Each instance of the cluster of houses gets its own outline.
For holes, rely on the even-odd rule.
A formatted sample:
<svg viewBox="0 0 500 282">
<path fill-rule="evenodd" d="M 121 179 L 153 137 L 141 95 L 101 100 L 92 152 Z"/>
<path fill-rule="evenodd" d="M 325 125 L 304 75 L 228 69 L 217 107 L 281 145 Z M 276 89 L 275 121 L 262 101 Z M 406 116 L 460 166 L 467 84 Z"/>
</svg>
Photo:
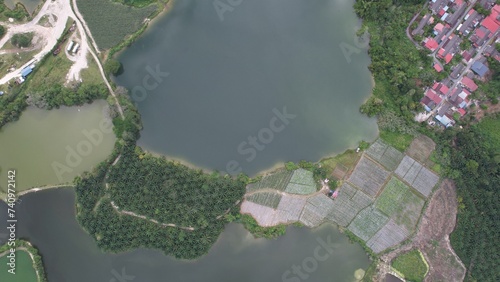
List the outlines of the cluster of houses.
<svg viewBox="0 0 500 282">
<path fill-rule="evenodd" d="M 500 29 L 500 7 L 495 0 L 479 0 L 475 1 L 455 0 L 430 0 L 427 13 L 419 17 L 419 21 L 412 28 L 411 33 L 414 39 L 421 39 L 421 45 L 433 53 L 434 61 L 434 69 L 438 72 L 447 71 L 449 75 L 444 80 L 437 82 L 425 91 L 425 95 L 421 102 L 426 110 L 434 115 L 436 121 L 447 127 L 454 125 L 456 119 L 466 114 L 468 106 L 472 103 L 469 97 L 478 87 L 475 80 L 485 81 L 489 71 L 487 57 L 491 57 L 500 62 L 500 53 L 495 44 L 500 43 L 499 37 Z"/>
</svg>

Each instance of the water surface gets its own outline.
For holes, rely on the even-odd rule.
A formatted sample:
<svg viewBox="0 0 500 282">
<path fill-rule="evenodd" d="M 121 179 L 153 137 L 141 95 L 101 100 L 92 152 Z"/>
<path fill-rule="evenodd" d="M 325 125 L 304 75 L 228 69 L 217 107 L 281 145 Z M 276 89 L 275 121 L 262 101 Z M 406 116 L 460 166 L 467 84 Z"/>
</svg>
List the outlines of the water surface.
<svg viewBox="0 0 500 282">
<path fill-rule="evenodd" d="M 18 3 L 20 3 L 24 5 L 24 6 L 31 15 L 35 9 L 35 8 L 43 2 L 42 0 L 5 0 L 4 2 L 8 8 L 12 9 L 15 8 L 15 4 Z"/>
<path fill-rule="evenodd" d="M 7 174 L 9 169 L 16 169 L 16 187 L 18 191 L 33 187 L 71 182 L 74 177 L 90 169 L 108 156 L 111 152 L 116 139 L 112 131 L 111 122 L 107 113 L 107 102 L 101 100 L 81 107 L 63 107 L 49 111 L 36 108 L 29 108 L 23 112 L 19 120 L 5 125 L 0 131 L 0 193 L 6 190 Z"/>
<path fill-rule="evenodd" d="M 54 189 L 34 193 L 23 196 L 17 207 L 18 220 L 18 231 L 17 236 L 29 239 L 41 252 L 50 282 L 66 282 L 113 281 L 114 275 L 123 271 L 128 275 L 135 276 L 134 282 L 154 282 L 158 281 L 183 282 L 205 281 L 210 282 L 232 281 L 245 282 L 267 282 L 282 281 L 282 276 L 287 270 L 291 272 L 294 265 L 310 264 L 316 248 L 320 248 L 319 255 L 327 258 L 323 261 L 319 261 L 315 270 L 305 274 L 309 275 L 307 281 L 314 282 L 334 281 L 338 282 L 354 280 L 354 271 L 359 268 L 367 268 L 369 260 L 359 245 L 349 243 L 347 238 L 331 225 L 326 225 L 314 230 L 305 228 L 289 227 L 286 235 L 275 240 L 255 239 L 240 225 L 230 223 L 207 255 L 196 261 L 184 261 L 172 259 L 155 250 L 140 249 L 120 254 L 104 254 L 97 247 L 90 236 L 83 231 L 75 220 L 74 205 L 74 189 Z M 318 240 L 331 241 L 333 250 L 331 255 L 327 255 Z M 5 229 L 4 225 L 6 221 L 5 212 L 0 214 L 0 232 Z M 0 210 L 4 211 L 7 207 L 3 201 L 0 205 Z M 287 278 L 295 276 L 291 273 Z"/>
<path fill-rule="evenodd" d="M 178 0 L 169 14 L 157 19 L 147 33 L 119 56 L 124 66 L 124 74 L 116 79 L 117 83 L 128 87 L 138 106 L 145 126 L 138 144 L 149 150 L 187 161 L 201 167 L 229 172 L 241 170 L 251 175 L 283 161 L 304 159 L 314 161 L 357 145 L 360 140 L 372 140 L 377 134 L 376 121 L 359 114 L 359 107 L 370 94 L 372 85 L 368 68 L 369 58 L 365 49 L 355 47 L 355 33 L 358 22 L 352 7 L 354 1 L 338 0 L 313 1 L 297 0 L 263 0 L 243 1 L 230 12 L 224 12 L 222 22 L 211 1 Z M 296 117 L 284 123 L 280 120 L 274 121 L 274 132 L 271 124 L 277 115 L 273 108 L 281 111 L 285 108 Z M 340 45 L 356 48 L 356 53 L 347 59 Z M 258 137 L 260 132 L 262 139 L 252 146 L 249 138 Z"/>
</svg>

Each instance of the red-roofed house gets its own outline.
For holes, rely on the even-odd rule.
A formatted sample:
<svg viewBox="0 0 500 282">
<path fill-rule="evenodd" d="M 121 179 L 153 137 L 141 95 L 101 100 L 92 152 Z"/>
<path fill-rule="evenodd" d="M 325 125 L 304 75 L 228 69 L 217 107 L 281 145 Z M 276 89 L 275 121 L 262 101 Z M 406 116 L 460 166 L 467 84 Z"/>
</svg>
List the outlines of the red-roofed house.
<svg viewBox="0 0 500 282">
<path fill-rule="evenodd" d="M 497 22 L 496 24 L 496 19 L 491 17 L 491 15 L 490 15 L 482 21 L 481 25 L 485 27 L 492 33 L 495 33 L 499 28 L 500 26 Z"/>
<path fill-rule="evenodd" d="M 435 30 L 439 32 L 443 32 L 442 31 L 444 27 L 445 26 L 441 23 L 439 23 L 434 27 L 434 31 Z"/>
<path fill-rule="evenodd" d="M 462 85 L 463 85 L 472 92 L 476 90 L 477 90 L 478 87 L 473 80 L 467 77 L 463 77 L 462 82 L 461 80 Z"/>
<path fill-rule="evenodd" d="M 467 112 L 463 109 L 461 108 L 457 108 L 459 109 L 457 110 L 461 116 L 464 116 L 466 113 Z"/>
<path fill-rule="evenodd" d="M 432 85 L 432 89 L 437 90 L 439 88 L 440 84 L 441 83 L 435 82 L 433 86 Z"/>
<path fill-rule="evenodd" d="M 440 98 L 439 96 L 434 90 L 430 89 L 428 89 L 425 95 L 426 96 L 428 97 L 437 104 L 439 104 L 442 100 L 441 96 Z"/>
<path fill-rule="evenodd" d="M 449 88 L 445 85 L 443 83 L 439 89 L 439 93 L 440 92 L 444 95 L 446 95 L 447 92 L 448 94 Z"/>
<path fill-rule="evenodd" d="M 424 40 L 425 44 L 424 46 L 428 49 L 432 51 L 433 51 L 437 48 L 439 44 L 433 39 L 432 38 L 428 38 Z"/>
<path fill-rule="evenodd" d="M 453 56 L 451 53 L 449 53 L 445 56 L 444 60 L 445 59 L 446 64 L 447 64 L 452 60 Z"/>
<path fill-rule="evenodd" d="M 435 63 L 434 66 L 434 68 L 438 73 L 442 71 L 443 69 L 440 65 L 440 64 Z"/>
<path fill-rule="evenodd" d="M 471 55 L 468 51 L 464 51 L 462 54 L 462 56 L 468 63 L 472 58 L 472 53 Z"/>
</svg>

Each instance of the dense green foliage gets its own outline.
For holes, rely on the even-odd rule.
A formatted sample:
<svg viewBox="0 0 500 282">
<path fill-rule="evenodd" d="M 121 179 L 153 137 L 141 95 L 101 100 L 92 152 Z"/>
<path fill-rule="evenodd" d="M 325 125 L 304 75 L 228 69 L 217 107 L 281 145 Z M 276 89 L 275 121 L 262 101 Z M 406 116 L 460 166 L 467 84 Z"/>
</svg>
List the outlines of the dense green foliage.
<svg viewBox="0 0 500 282">
<path fill-rule="evenodd" d="M 22 20 L 29 17 L 29 13 L 28 13 L 23 5 L 17 2 L 14 8 L 15 9 L 10 9 L 5 5 L 3 0 L 1 1 L 0 2 L 0 13 L 2 18 L 12 18 L 18 20 Z"/>
<path fill-rule="evenodd" d="M 398 271 L 404 275 L 406 281 L 419 282 L 423 281 L 428 269 L 427 270 L 427 266 L 423 260 L 422 256 L 418 250 L 413 250 L 409 252 L 399 256 L 392 261 L 392 266 Z"/>
<path fill-rule="evenodd" d="M 122 65 L 118 60 L 114 59 L 110 58 L 112 59 L 108 59 L 104 65 L 104 69 L 106 74 L 109 75 L 116 75 L 122 72 L 123 68 L 122 69 Z"/>
<path fill-rule="evenodd" d="M 141 8 L 137 8 L 128 6 L 108 0 L 77 0 L 77 5 L 85 20 L 97 44 L 100 49 L 108 49 L 118 44 L 125 39 L 128 35 L 132 34 L 140 29 L 145 19 L 153 14 L 159 8 L 155 5 L 151 5 Z"/>
<path fill-rule="evenodd" d="M 41 108 L 48 108 L 46 109 L 58 108 L 61 106 L 67 106 L 82 105 L 86 103 L 90 103 L 97 99 L 103 99 L 107 97 L 108 90 L 104 84 L 83 84 L 73 89 L 68 88 L 58 84 L 50 85 L 46 88 L 41 89 L 28 95 L 27 103 Z"/>
<path fill-rule="evenodd" d="M 360 0 L 355 2 L 354 7 L 357 14 L 364 20 L 363 24 L 370 35 L 370 47 L 369 52 L 372 62 L 369 67 L 375 79 L 374 97 L 370 98 L 365 105 L 361 107 L 361 111 L 371 116 L 378 115 L 382 118 L 379 123 L 380 129 L 397 132 L 415 134 L 415 128 L 413 120 L 414 112 L 418 111 L 421 107 L 419 102 L 423 94 L 421 86 L 430 84 L 436 76 L 435 72 L 432 68 L 432 61 L 426 50 L 419 49 L 407 38 L 405 30 L 414 14 L 423 7 L 424 0 L 384 0 L 378 1 Z"/>
<path fill-rule="evenodd" d="M 497 195 L 500 184 L 500 116 L 485 118 L 478 124 L 459 132 L 451 132 L 442 138 L 454 138 L 453 143 L 448 141 L 446 147 L 442 149 L 443 160 L 447 164 L 449 176 L 454 178 L 458 189 L 459 203 L 459 209 L 455 231 L 451 235 L 451 242 L 454 249 L 464 263 L 468 270 L 467 281 L 500 281 L 500 259 L 498 255 L 500 253 L 498 232 L 500 225 L 498 214 L 500 203 Z"/>
<path fill-rule="evenodd" d="M 15 46 L 20 48 L 24 48 L 30 46 L 34 35 L 33 33 L 21 33 L 17 34 L 14 34 L 11 39 L 11 44 Z"/>
<path fill-rule="evenodd" d="M 140 7 L 144 7 L 156 2 L 158 2 L 158 0 L 113 0 L 113 1 L 127 5 L 140 8 Z"/>
<path fill-rule="evenodd" d="M 285 234 L 286 232 L 286 225 L 281 224 L 281 225 L 270 227 L 263 227 L 259 226 L 255 219 L 252 216 L 244 214 L 245 215 L 239 215 L 235 218 L 238 222 L 243 224 L 245 228 L 257 238 L 265 238 L 269 239 L 276 238 Z M 233 220 L 235 219 L 231 219 L 231 221 Z"/>
<path fill-rule="evenodd" d="M 0 39 L 5 35 L 5 31 L 6 31 L 4 26 L 2 25 L 0 25 Z"/>
<path fill-rule="evenodd" d="M 227 176 L 221 176 L 216 173 L 206 174 L 189 168 L 180 164 L 146 154 L 137 147 L 127 145 L 122 148 L 122 154 L 117 166 L 110 166 L 109 162 L 101 164 L 92 175 L 88 174 L 77 180 L 76 185 L 78 209 L 78 219 L 87 231 L 94 237 L 101 248 L 108 251 L 118 252 L 141 246 L 162 249 L 166 254 L 179 258 L 193 259 L 207 253 L 222 231 L 226 222 L 225 212 L 238 213 L 237 203 L 242 197 L 246 183 L 240 179 L 235 180 Z M 128 215 L 121 215 L 111 206 L 111 199 L 120 208 L 158 221 L 158 223 Z M 109 185 L 108 191 L 104 189 L 105 175 L 110 168 L 109 177 L 106 181 Z M 170 226 L 163 226 L 159 224 L 167 224 Z"/>
<path fill-rule="evenodd" d="M 491 71 L 491 76 L 490 80 L 486 83 L 480 83 L 478 92 L 482 93 L 485 97 L 487 99 L 493 102 L 493 104 L 498 103 L 498 98 L 500 94 L 500 62 L 490 57 L 488 59 L 488 65 Z"/>
</svg>

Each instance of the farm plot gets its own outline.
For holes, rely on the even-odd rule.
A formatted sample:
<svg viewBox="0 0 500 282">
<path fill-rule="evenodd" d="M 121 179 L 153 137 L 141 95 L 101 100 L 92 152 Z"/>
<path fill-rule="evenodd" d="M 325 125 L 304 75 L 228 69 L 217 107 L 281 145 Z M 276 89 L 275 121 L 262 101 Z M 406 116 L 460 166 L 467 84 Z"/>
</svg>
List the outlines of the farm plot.
<svg viewBox="0 0 500 282">
<path fill-rule="evenodd" d="M 339 196 L 333 201 L 332 208 L 331 212 L 327 215 L 327 219 L 336 223 L 344 227 L 347 227 L 360 211 L 370 205 L 373 201 L 371 198 L 362 192 L 357 190 L 348 184 L 344 184 L 339 191 Z M 355 194 L 351 194 L 352 191 Z"/>
<path fill-rule="evenodd" d="M 285 170 L 281 170 L 265 176 L 258 182 L 247 185 L 247 192 L 252 192 L 264 189 L 273 189 L 281 191 L 285 190 L 294 172 L 289 171 Z"/>
<path fill-rule="evenodd" d="M 306 204 L 306 198 L 302 197 L 296 197 L 288 195 L 283 195 L 277 209 L 278 211 L 279 221 L 286 223 L 291 222 L 295 222 L 299 221 L 300 216 L 304 207 Z"/>
<path fill-rule="evenodd" d="M 419 163 L 413 159 L 407 156 L 405 156 L 400 164 L 396 170 L 395 173 L 406 181 L 414 188 L 427 198 L 432 190 L 439 180 L 439 177 L 428 169 L 424 167 Z"/>
<path fill-rule="evenodd" d="M 436 145 L 434 141 L 428 137 L 423 135 L 419 136 L 413 140 L 408 150 L 407 149 L 407 154 L 414 159 L 422 163 L 425 163 L 435 149 Z"/>
<path fill-rule="evenodd" d="M 154 4 L 141 8 L 135 8 L 107 0 L 77 0 L 77 5 L 85 20 L 96 42 L 100 49 L 108 49 L 118 44 L 125 39 L 125 37 L 139 30 L 145 19 L 151 15 L 158 7 Z"/>
<path fill-rule="evenodd" d="M 261 205 L 245 200 L 241 206 L 240 212 L 243 214 L 250 214 L 257 222 L 261 226 L 265 227 L 274 226 L 281 223 L 276 219 L 276 210 L 266 206 Z"/>
<path fill-rule="evenodd" d="M 371 145 L 367 152 L 368 155 L 381 164 L 387 169 L 391 171 L 394 171 L 402 159 L 404 155 L 399 151 L 391 146 L 389 146 L 379 139 L 375 143 Z"/>
<path fill-rule="evenodd" d="M 305 206 L 300 218 L 301 223 L 309 227 L 313 227 L 318 226 L 322 223 L 327 215 L 331 212 L 332 208 L 332 200 L 325 195 L 320 194 L 309 198 Z"/>
<path fill-rule="evenodd" d="M 424 167 L 420 171 L 412 185 L 419 192 L 426 197 L 428 197 L 432 191 L 433 188 L 435 187 L 439 180 L 439 176 L 438 176 L 434 173 L 428 169 Z"/>
<path fill-rule="evenodd" d="M 363 156 L 357 165 L 354 171 L 349 178 L 349 182 L 360 188 L 364 192 L 372 197 L 375 197 L 382 187 L 388 177 L 389 177 L 390 173 L 374 162 Z"/>
<path fill-rule="evenodd" d="M 316 192 L 316 185 L 313 177 L 313 173 L 309 171 L 302 169 L 298 169 L 294 171 L 289 183 L 286 187 L 285 192 L 293 194 L 299 194 L 304 195 L 311 194 Z"/>
<path fill-rule="evenodd" d="M 259 192 L 261 193 L 257 193 L 247 196 L 247 200 L 258 204 L 270 207 L 274 209 L 276 209 L 278 206 L 282 197 L 280 194 L 271 192 Z"/>
<path fill-rule="evenodd" d="M 369 248 L 373 250 L 373 252 L 378 253 L 383 251 L 388 248 L 392 247 L 400 243 L 406 239 L 409 233 L 406 229 L 402 228 L 391 219 L 387 224 L 386 224 L 366 243 Z"/>
<path fill-rule="evenodd" d="M 349 225 L 348 229 L 361 239 L 367 241 L 372 237 L 388 222 L 389 218 L 381 212 L 372 206 L 371 206 L 362 210 Z"/>
<path fill-rule="evenodd" d="M 391 216 L 401 211 L 401 202 L 406 193 L 409 191 L 409 187 L 405 184 L 393 176 L 388 183 L 384 188 L 380 196 L 377 200 L 375 206 L 386 215 Z"/>
<path fill-rule="evenodd" d="M 411 190 L 407 190 L 403 196 L 400 203 L 398 203 L 398 210 L 392 217 L 398 225 L 399 225 L 403 228 L 407 229 L 410 233 L 414 231 L 416 227 L 419 218 L 421 214 L 422 209 L 424 205 L 424 200 L 415 194 Z"/>
</svg>

